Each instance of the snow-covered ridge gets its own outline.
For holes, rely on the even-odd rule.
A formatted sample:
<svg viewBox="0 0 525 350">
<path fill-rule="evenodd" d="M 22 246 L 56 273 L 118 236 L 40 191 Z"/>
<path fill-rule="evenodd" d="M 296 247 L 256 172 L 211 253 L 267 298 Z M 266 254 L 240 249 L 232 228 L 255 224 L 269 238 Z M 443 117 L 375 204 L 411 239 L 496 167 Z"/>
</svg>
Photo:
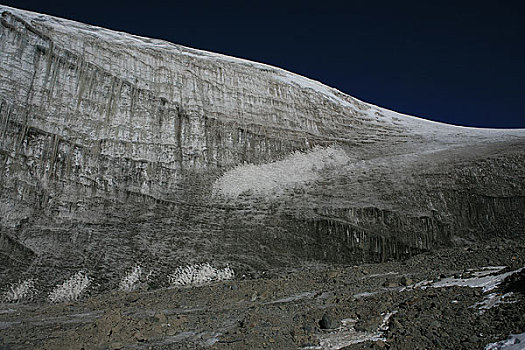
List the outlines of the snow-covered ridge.
<svg viewBox="0 0 525 350">
<path fill-rule="evenodd" d="M 164 40 L 144 37 L 124 32 L 116 31 L 92 25 L 85 24 L 70 20 L 6 6 L 0 4 L 0 12 L 3 13 L 7 11 L 21 18 L 29 23 L 40 23 L 45 22 L 63 33 L 77 34 L 79 33 L 97 37 L 101 39 L 110 41 L 116 44 L 121 45 L 140 47 L 146 49 L 165 50 L 169 52 L 174 51 L 179 54 L 200 59 L 208 59 L 241 64 L 277 74 L 277 78 L 282 81 L 291 84 L 295 84 L 304 88 L 309 88 L 325 95 L 330 98 L 343 104 L 348 104 L 348 102 L 335 95 L 338 94 L 345 94 L 338 90 L 314 80 L 299 75 L 274 66 L 222 54 L 187 47 L 169 42 Z"/>
<path fill-rule="evenodd" d="M 4 15 L 7 11 L 33 25 L 46 27 L 53 36 L 53 40 L 64 41 L 70 41 L 71 37 L 80 37 L 91 38 L 109 42 L 116 47 L 124 47 L 142 51 L 157 51 L 168 57 L 174 55 L 185 57 L 189 59 L 206 60 L 221 63 L 240 65 L 259 71 L 262 75 L 267 76 L 266 80 L 288 85 L 292 87 L 310 91 L 315 94 L 323 96 L 328 101 L 342 108 L 358 112 L 362 117 L 374 124 L 378 122 L 409 129 L 412 133 L 427 135 L 433 135 L 438 129 L 454 137 L 458 134 L 471 133 L 481 136 L 498 137 L 502 136 L 521 137 L 525 136 L 525 130 L 517 129 L 481 129 L 448 125 L 402 114 L 366 103 L 347 95 L 340 91 L 316 81 L 276 67 L 243 59 L 186 47 L 157 39 L 152 39 L 122 32 L 115 31 L 29 11 L 12 8 L 0 4 L 0 12 Z M 82 52 L 83 47 L 77 47 L 77 52 Z M 111 71 L 111 61 L 107 68 Z"/>
<path fill-rule="evenodd" d="M 245 65 L 278 74 L 280 79 L 291 84 L 296 84 L 305 88 L 310 88 L 336 99 L 341 100 L 335 97 L 334 92 L 344 94 L 336 89 L 315 81 L 277 67 L 261 63 L 222 54 L 187 47 L 169 42 L 164 40 L 144 37 L 124 32 L 116 31 L 92 25 L 80 23 L 75 21 L 10 7 L 0 4 L 0 13 L 8 12 L 13 14 L 30 23 L 44 23 L 55 28 L 59 32 L 74 35 L 83 34 L 112 42 L 117 45 L 132 46 L 145 49 L 165 50 L 168 54 L 173 51 L 178 54 L 201 59 L 207 59 L 228 62 Z"/>
</svg>

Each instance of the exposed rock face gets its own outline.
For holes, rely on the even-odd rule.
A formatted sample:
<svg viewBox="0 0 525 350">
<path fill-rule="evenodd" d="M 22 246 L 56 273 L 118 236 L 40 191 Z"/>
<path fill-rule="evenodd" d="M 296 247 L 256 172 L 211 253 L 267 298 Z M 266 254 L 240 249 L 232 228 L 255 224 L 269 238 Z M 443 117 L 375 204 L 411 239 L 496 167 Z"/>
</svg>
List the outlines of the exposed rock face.
<svg viewBox="0 0 525 350">
<path fill-rule="evenodd" d="M 0 252 L 7 260 L 24 259 L 27 273 L 47 276 L 51 285 L 68 272 L 63 269 L 90 269 L 104 287 L 115 285 L 122 272 L 138 262 L 163 273 L 185 263 L 212 261 L 231 264 L 238 270 L 263 269 L 315 260 L 348 263 L 399 258 L 466 239 L 481 239 L 486 235 L 523 233 L 525 222 L 525 130 L 485 130 L 454 127 L 398 114 L 360 101 L 321 84 L 277 68 L 6 7 L 0 6 L 0 227 L 2 231 Z M 246 191 L 237 197 L 214 191 L 214 184 L 226 171 L 246 162 L 262 166 L 316 146 L 331 146 L 349 159 L 315 171 L 315 180 L 290 185 L 283 183 L 278 192 Z"/>
</svg>

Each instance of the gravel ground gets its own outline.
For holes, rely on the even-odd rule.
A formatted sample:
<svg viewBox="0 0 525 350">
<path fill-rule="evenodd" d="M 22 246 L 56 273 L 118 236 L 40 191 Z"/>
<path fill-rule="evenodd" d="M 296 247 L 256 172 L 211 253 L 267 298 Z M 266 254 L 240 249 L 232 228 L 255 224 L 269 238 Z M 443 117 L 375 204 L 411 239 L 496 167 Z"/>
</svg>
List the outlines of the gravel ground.
<svg viewBox="0 0 525 350">
<path fill-rule="evenodd" d="M 257 278 L 246 278 L 197 287 L 162 289 L 128 293 L 116 292 L 88 297 L 77 302 L 52 305 L 42 303 L 0 304 L 0 349 L 219 349 L 342 349 L 383 348 L 400 349 L 482 349 L 488 344 L 525 331 L 524 271 L 510 275 L 496 288 L 488 291 L 478 288 L 455 286 L 435 288 L 431 284 L 449 279 L 466 283 L 477 277 L 476 272 L 483 271 L 490 276 L 517 270 L 525 265 L 525 239 L 495 239 L 488 243 L 453 248 L 419 255 L 405 261 L 355 266 L 324 266 L 276 271 L 268 271 Z M 502 269 L 482 270 L 489 266 L 506 267 Z"/>
</svg>

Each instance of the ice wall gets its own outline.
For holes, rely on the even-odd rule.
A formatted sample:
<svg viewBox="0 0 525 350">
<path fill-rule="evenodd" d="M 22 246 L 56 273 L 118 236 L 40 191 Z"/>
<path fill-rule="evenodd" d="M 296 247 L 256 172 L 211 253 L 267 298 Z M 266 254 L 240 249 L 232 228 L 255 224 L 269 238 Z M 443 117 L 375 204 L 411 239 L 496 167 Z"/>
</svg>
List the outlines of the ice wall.
<svg viewBox="0 0 525 350">
<path fill-rule="evenodd" d="M 42 15 L 0 6 L 0 224 L 6 249 L 16 243 L 26 260 L 37 259 L 36 269 L 91 265 L 102 271 L 121 269 L 138 258 L 166 266 L 189 261 L 201 262 L 206 257 L 251 268 L 264 268 L 312 259 L 333 260 L 339 262 L 381 260 L 450 244 L 454 236 L 480 236 L 494 232 L 503 233 L 523 223 L 523 214 L 504 215 L 522 212 L 525 193 L 523 177 L 524 130 L 484 130 L 454 127 L 402 115 L 360 101 L 317 82 L 274 67 Z M 346 154 L 345 161 L 327 169 L 317 169 L 312 181 L 284 188 L 280 195 L 249 193 L 233 198 L 212 196 L 212 186 L 225 172 L 245 163 L 262 164 L 284 159 L 294 152 L 316 146 L 332 146 Z M 457 170 L 467 167 L 469 174 Z"/>
</svg>

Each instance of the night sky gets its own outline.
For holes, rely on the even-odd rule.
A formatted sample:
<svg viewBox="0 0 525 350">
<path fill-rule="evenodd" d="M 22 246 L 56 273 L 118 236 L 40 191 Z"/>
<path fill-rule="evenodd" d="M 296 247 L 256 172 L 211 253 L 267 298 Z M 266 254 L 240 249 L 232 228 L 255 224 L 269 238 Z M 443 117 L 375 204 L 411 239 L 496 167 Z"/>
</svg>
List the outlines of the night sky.
<svg viewBox="0 0 525 350">
<path fill-rule="evenodd" d="M 400 112 L 459 125 L 486 127 L 525 127 L 525 1 L 372 1 L 247 1 L 121 1 L 18 1 L 0 0 L 5 5 L 31 10 L 138 35 L 157 38 L 191 47 L 225 54 L 274 65 L 325 83 L 362 100 Z"/>
</svg>

